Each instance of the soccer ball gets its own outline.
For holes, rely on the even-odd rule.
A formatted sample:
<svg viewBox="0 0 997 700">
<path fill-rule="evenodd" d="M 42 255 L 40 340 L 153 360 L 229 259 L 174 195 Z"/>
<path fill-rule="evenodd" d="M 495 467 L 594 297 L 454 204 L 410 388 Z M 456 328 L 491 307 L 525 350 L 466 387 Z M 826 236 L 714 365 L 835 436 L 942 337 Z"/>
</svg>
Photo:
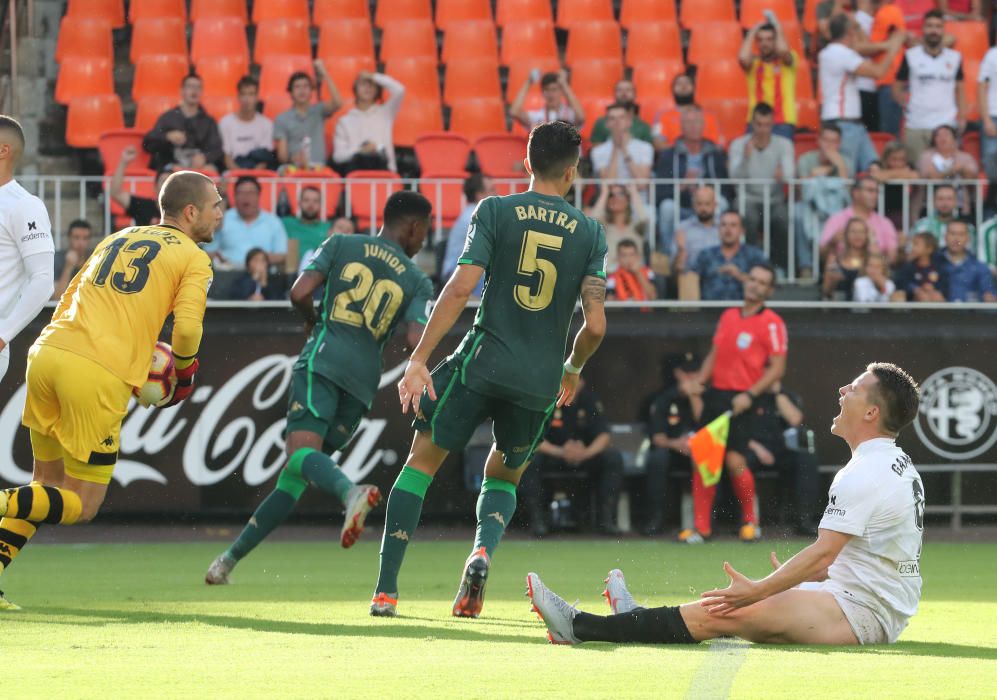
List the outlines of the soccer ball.
<svg viewBox="0 0 997 700">
<path fill-rule="evenodd" d="M 177 383 L 174 360 L 171 346 L 159 340 L 153 348 L 152 361 L 147 380 L 143 386 L 132 391 L 141 405 L 147 408 L 151 406 L 159 407 L 169 402 L 173 397 Z"/>
</svg>

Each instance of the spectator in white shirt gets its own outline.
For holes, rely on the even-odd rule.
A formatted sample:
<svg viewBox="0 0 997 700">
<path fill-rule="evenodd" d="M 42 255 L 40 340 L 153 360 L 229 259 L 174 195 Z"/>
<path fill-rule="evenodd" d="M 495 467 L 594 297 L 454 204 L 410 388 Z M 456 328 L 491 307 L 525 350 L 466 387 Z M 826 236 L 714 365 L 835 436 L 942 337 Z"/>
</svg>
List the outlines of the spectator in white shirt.
<svg viewBox="0 0 997 700">
<path fill-rule="evenodd" d="M 893 86 L 894 97 L 898 103 L 905 106 L 905 122 L 904 141 L 909 161 L 915 163 L 929 146 L 933 129 L 943 126 L 954 126 L 963 131 L 966 123 L 962 57 L 958 51 L 944 47 L 945 27 L 942 13 L 935 8 L 926 13 L 923 28 L 923 44 L 906 50 Z"/>
<path fill-rule="evenodd" d="M 239 104 L 238 111 L 225 115 L 220 121 L 219 126 L 226 169 L 251 169 L 258 168 L 275 169 L 277 164 L 274 148 L 273 122 L 258 111 L 259 101 L 258 95 L 259 85 L 257 79 L 247 75 L 240 79 L 237 85 Z"/>
<path fill-rule="evenodd" d="M 993 47 L 986 53 L 979 70 L 977 90 L 978 102 L 982 125 L 982 158 L 987 177 L 992 182 L 997 180 L 997 85 L 997 47 Z"/>
<path fill-rule="evenodd" d="M 877 254 L 872 254 L 867 257 L 864 269 L 864 274 L 855 280 L 853 290 L 853 301 L 862 303 L 883 302 L 889 302 L 891 296 L 896 290 L 894 281 L 890 279 L 889 272 L 884 258 Z"/>
<path fill-rule="evenodd" d="M 895 31 L 885 43 L 888 47 L 884 59 L 877 63 L 863 58 L 853 47 L 856 40 L 857 25 L 847 15 L 839 14 L 832 18 L 829 25 L 831 43 L 820 52 L 818 57 L 819 77 L 823 102 L 821 106 L 821 120 L 835 122 L 841 130 L 842 138 L 841 151 L 849 161 L 853 172 L 865 171 L 878 155 L 861 120 L 861 102 L 857 82 L 858 77 L 880 78 L 887 73 L 906 36 L 904 32 Z"/>
<path fill-rule="evenodd" d="M 398 81 L 382 73 L 361 72 L 354 81 L 353 90 L 356 105 L 340 119 L 335 128 L 333 156 L 336 169 L 345 174 L 353 170 L 377 170 L 386 169 L 397 172 L 397 166 L 393 141 L 393 126 L 405 94 L 405 87 Z M 386 101 L 381 102 L 385 89 L 389 93 Z"/>
<path fill-rule="evenodd" d="M 551 72 L 541 75 L 537 69 L 531 72 L 521 87 L 509 109 L 510 115 L 528 130 L 539 124 L 554 121 L 564 121 L 580 127 L 585 119 L 584 110 L 567 81 L 567 71 Z M 541 108 L 530 110 L 525 109 L 524 104 L 529 90 L 529 88 L 539 80 L 544 103 Z"/>
<path fill-rule="evenodd" d="M 591 150 L 592 169 L 598 178 L 615 180 L 644 179 L 649 178 L 654 159 L 654 146 L 649 142 L 634 138 L 631 134 L 633 115 L 630 107 L 621 103 L 613 103 L 606 108 L 606 122 L 611 137 Z M 642 189 L 647 189 L 647 185 L 643 184 Z"/>
</svg>

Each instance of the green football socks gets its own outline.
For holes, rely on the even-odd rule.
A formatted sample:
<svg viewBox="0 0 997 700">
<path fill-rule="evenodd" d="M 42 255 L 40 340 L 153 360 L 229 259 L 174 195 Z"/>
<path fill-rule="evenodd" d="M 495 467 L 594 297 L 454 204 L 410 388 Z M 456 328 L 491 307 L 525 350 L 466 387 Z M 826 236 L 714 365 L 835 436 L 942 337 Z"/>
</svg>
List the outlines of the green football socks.
<svg viewBox="0 0 997 700">
<path fill-rule="evenodd" d="M 477 551 L 480 547 L 484 547 L 490 559 L 491 558 L 515 512 L 517 503 L 516 484 L 493 477 L 486 477 L 483 482 L 476 509 L 477 525 L 473 551 Z"/>
<path fill-rule="evenodd" d="M 316 450 L 305 448 L 295 452 L 288 461 L 287 470 L 292 474 L 300 477 L 324 492 L 336 496 L 344 506 L 348 492 L 355 485 L 341 470 L 332 458 Z"/>
<path fill-rule="evenodd" d="M 385 527 L 380 550 L 380 568 L 375 593 L 388 593 L 394 595 L 398 592 L 397 578 L 404 558 L 407 546 L 418 525 L 426 491 L 432 481 L 432 477 L 406 465 L 401 471 L 389 494 L 385 518 Z"/>
<path fill-rule="evenodd" d="M 291 472 L 290 464 L 280 472 L 275 490 L 260 504 L 238 537 L 224 554 L 235 561 L 241 560 L 275 529 L 287 519 L 293 511 L 297 502 L 307 487 L 306 481 L 300 476 Z"/>
</svg>

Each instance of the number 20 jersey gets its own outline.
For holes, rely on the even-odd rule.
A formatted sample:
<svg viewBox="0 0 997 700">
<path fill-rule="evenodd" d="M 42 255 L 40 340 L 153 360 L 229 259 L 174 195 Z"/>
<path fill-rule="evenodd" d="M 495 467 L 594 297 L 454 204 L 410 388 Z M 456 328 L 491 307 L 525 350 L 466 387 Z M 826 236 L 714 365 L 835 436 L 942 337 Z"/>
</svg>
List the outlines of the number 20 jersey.
<svg viewBox="0 0 997 700">
<path fill-rule="evenodd" d="M 401 320 L 425 324 L 433 295 L 432 283 L 398 244 L 385 238 L 362 235 L 332 235 L 323 243 L 307 270 L 323 274 L 326 278 L 319 319 L 295 365 L 295 370 L 306 370 L 325 377 L 369 407 L 372 403 L 380 381 L 383 348 Z"/>
<path fill-rule="evenodd" d="M 606 240 L 602 225 L 586 216 L 562 198 L 530 192 L 482 199 L 471 219 L 464 251 L 457 262 L 480 266 L 486 270 L 486 284 L 474 325 L 454 355 L 462 361 L 461 380 L 472 390 L 502 399 L 530 410 L 548 410 L 559 389 L 568 333 L 584 276 L 605 277 Z"/>
<path fill-rule="evenodd" d="M 197 353 L 207 294 L 213 275 L 209 257 L 196 243 L 178 229 L 165 225 L 127 228 L 102 240 L 62 296 L 50 322 L 38 337 L 37 343 L 61 348 L 92 360 L 131 386 L 139 387 L 146 381 L 151 363 L 153 347 L 169 314 L 173 312 L 175 326 L 184 325 L 197 331 L 196 335 L 185 336 L 191 347 L 183 347 L 174 340 L 174 354 L 191 357 Z"/>
</svg>

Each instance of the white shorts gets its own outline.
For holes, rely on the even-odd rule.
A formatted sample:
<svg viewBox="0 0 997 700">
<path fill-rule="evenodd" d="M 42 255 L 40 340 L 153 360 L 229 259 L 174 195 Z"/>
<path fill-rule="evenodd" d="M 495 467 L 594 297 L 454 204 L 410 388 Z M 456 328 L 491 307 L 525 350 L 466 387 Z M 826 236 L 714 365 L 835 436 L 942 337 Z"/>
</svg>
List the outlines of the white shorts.
<svg viewBox="0 0 997 700">
<path fill-rule="evenodd" d="M 10 353 L 8 343 L 0 353 L 0 381 L 2 381 L 8 369 L 9 365 Z"/>
<path fill-rule="evenodd" d="M 872 610 L 856 602 L 824 582 L 806 582 L 799 585 L 799 589 L 826 591 L 832 593 L 860 644 L 864 645 L 875 644 L 884 644 L 889 642 L 888 634 Z"/>
</svg>

